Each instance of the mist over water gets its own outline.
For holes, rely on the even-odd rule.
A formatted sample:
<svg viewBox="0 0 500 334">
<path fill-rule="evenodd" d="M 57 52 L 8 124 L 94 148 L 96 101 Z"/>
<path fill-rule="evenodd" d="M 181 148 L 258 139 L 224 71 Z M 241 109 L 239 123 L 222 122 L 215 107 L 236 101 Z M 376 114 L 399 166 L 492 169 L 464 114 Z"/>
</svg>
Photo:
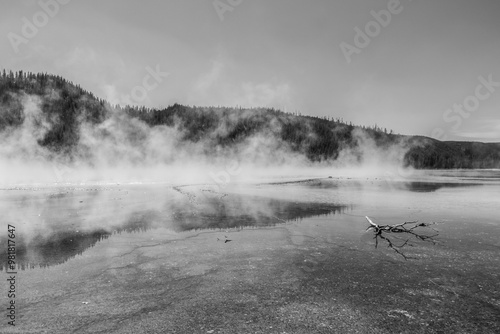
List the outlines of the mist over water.
<svg viewBox="0 0 500 334">
<path fill-rule="evenodd" d="M 412 180 L 400 180 L 375 177 L 339 177 L 306 179 L 296 178 L 273 178 L 272 182 L 252 183 L 231 183 L 223 187 L 216 185 L 169 185 L 160 183 L 127 185 L 77 185 L 34 187 L 16 187 L 0 190 L 0 206 L 5 223 L 15 225 L 18 232 L 18 264 L 22 269 L 59 264 L 85 252 L 90 247 L 119 233 L 139 233 L 160 229 L 169 231 L 177 238 L 185 238 L 190 231 L 216 230 L 228 232 L 251 228 L 263 228 L 288 224 L 293 221 L 336 214 L 353 214 L 358 217 L 356 224 L 364 223 L 364 215 L 368 215 L 382 223 L 388 223 L 387 218 L 395 223 L 407 220 L 444 221 L 470 215 L 470 211 L 480 203 L 481 211 L 475 214 L 477 220 L 483 222 L 493 219 L 500 186 L 500 171 L 488 171 L 485 178 L 480 177 L 481 171 L 468 171 L 465 176 L 460 172 L 435 171 L 435 176 L 421 174 Z M 333 236 L 337 233 L 335 229 L 328 229 L 327 234 Z"/>
<path fill-rule="evenodd" d="M 61 263 L 116 233 L 137 232 L 161 228 L 177 232 L 205 229 L 228 229 L 272 226 L 296 219 L 339 212 L 352 207 L 380 192 L 389 198 L 408 199 L 412 192 L 429 193 L 444 189 L 480 186 L 485 182 L 500 181 L 498 171 L 420 171 L 402 168 L 404 157 L 410 146 L 404 141 L 382 148 L 365 132 L 355 128 L 352 133 L 356 145 L 342 149 L 336 159 L 313 162 L 273 135 L 281 125 L 271 123 L 265 129 L 226 149 L 213 147 L 213 137 L 233 132 L 239 119 L 252 116 L 252 110 L 221 120 L 217 128 L 208 137 L 193 141 L 185 140 L 185 132 L 180 125 L 151 127 L 142 121 L 115 110 L 108 110 L 108 116 L 102 123 L 91 124 L 82 120 L 78 122 L 78 141 L 70 152 L 53 150 L 40 144 L 47 134 L 60 120 L 41 111 L 42 101 L 61 98 L 57 92 L 52 91 L 44 98 L 23 94 L 16 97 L 22 106 L 23 120 L 21 126 L 4 128 L 1 132 L 0 157 L 2 196 L 0 204 L 6 223 L 17 225 L 21 232 L 20 256 L 22 265 L 47 265 Z"/>
<path fill-rule="evenodd" d="M 59 118 L 42 111 L 42 101 L 61 98 L 53 91 L 49 97 L 19 95 L 23 116 L 21 124 L 0 129 L 0 210 L 4 224 L 15 227 L 16 267 L 24 288 L 21 309 L 33 318 L 49 319 L 48 311 L 56 307 L 59 314 L 69 309 L 80 317 L 83 305 L 111 310 L 109 324 L 117 320 L 115 310 L 123 311 L 123 298 L 153 305 L 164 314 L 166 299 L 177 313 L 186 303 L 212 303 L 222 290 L 221 313 L 228 312 L 228 297 L 238 308 L 243 305 L 242 320 L 264 305 L 271 305 L 267 312 L 295 311 L 299 299 L 322 303 L 336 308 L 317 307 L 331 315 L 349 305 L 385 322 L 394 315 L 430 323 L 444 313 L 474 324 L 479 314 L 492 324 L 498 291 L 500 170 L 414 170 L 403 167 L 407 151 L 422 144 L 419 140 L 382 143 L 357 127 L 348 133 L 350 139 L 334 158 L 314 160 L 303 150 L 280 138 L 281 123 L 272 121 L 228 145 L 216 145 L 218 135 L 231 138 L 247 117 L 256 117 L 252 110 L 221 118 L 208 134 L 194 138 L 177 119 L 168 125 L 151 126 L 137 118 L 110 108 L 102 121 L 94 123 L 79 118 L 75 137 L 62 141 L 72 145 L 57 147 L 43 144 L 53 129 L 61 124 Z M 408 222 L 412 233 L 370 230 L 365 216 L 381 226 L 399 226 Z M 5 248 L 0 250 L 0 268 L 7 272 L 8 254 Z M 145 316 L 143 306 L 138 306 L 136 315 Z M 429 315 L 423 315 L 414 310 L 429 309 Z M 71 297 L 61 305 L 60 294 Z M 316 132 L 309 128 L 305 135 L 314 136 Z M 8 238 L 0 236 L 0 243 L 5 244 Z"/>
<path fill-rule="evenodd" d="M 111 109 L 105 122 L 93 124 L 79 121 L 79 140 L 72 152 L 57 152 L 39 144 L 58 120 L 41 111 L 42 98 L 22 94 L 19 100 L 23 107 L 24 118 L 21 126 L 6 128 L 1 133 L 0 157 L 2 197 L 0 204 L 6 223 L 17 225 L 21 232 L 20 260 L 21 266 L 50 265 L 61 263 L 116 233 L 144 231 L 161 228 L 177 232 L 204 229 L 226 229 L 272 226 L 296 219 L 340 212 L 360 203 L 349 194 L 364 198 L 375 191 L 390 196 L 409 197 L 408 192 L 432 192 L 445 188 L 481 185 L 475 178 L 483 180 L 486 174 L 490 183 L 500 180 L 498 171 L 420 171 L 402 168 L 403 158 L 409 147 L 405 142 L 381 148 L 363 131 L 353 130 L 356 146 L 343 149 L 335 160 L 312 162 L 269 133 L 260 132 L 225 150 L 213 150 L 211 137 L 198 141 L 186 141 L 180 125 L 151 127 L 142 121 Z M 220 123 L 213 136 L 233 131 L 237 120 L 231 118 Z M 328 192 L 340 190 L 339 197 L 332 197 Z M 46 99 L 59 98 L 53 91 Z M 238 117 L 250 117 L 251 111 Z M 271 129 L 280 125 L 270 124 Z"/>
<path fill-rule="evenodd" d="M 310 177 L 337 174 L 363 177 L 388 174 L 402 174 L 403 159 L 410 146 L 404 139 L 382 148 L 367 133 L 356 128 L 352 132 L 354 146 L 342 148 L 337 158 L 311 162 L 301 150 L 293 150 L 291 146 L 274 134 L 281 132 L 280 123 L 272 121 L 261 130 L 230 146 L 221 147 L 214 145 L 216 136 L 226 136 L 235 131 L 240 121 L 251 117 L 255 113 L 251 110 L 232 114 L 220 120 L 218 126 L 205 137 L 186 141 L 186 131 L 178 121 L 171 126 L 162 125 L 150 126 L 141 120 L 114 109 L 109 109 L 105 121 L 95 124 L 79 119 L 77 123 L 78 141 L 68 149 L 55 150 L 41 144 L 48 133 L 61 122 L 60 117 L 42 111 L 41 104 L 61 98 L 60 93 L 52 89 L 43 97 L 21 93 L 11 94 L 22 108 L 22 125 L 4 128 L 0 133 L 0 170 L 0 185 L 31 184 L 118 182 L 124 183 L 139 182 L 166 182 L 175 184 L 192 183 L 216 183 L 230 176 L 230 181 L 243 181 L 248 182 L 273 177 Z M 315 136 L 311 129 L 308 136 Z M 414 141 L 411 146 L 417 145 Z"/>
<path fill-rule="evenodd" d="M 500 334 L 500 142 L 499 1 L 292 1 L 211 0 L 207 1 L 113 1 L 27 0 L 3 2 L 0 84 L 0 272 L 4 273 L 0 283 L 1 333 L 128 333 L 287 334 L 298 333 Z"/>
<path fill-rule="evenodd" d="M 157 229 L 164 229 L 177 233 L 201 230 L 237 230 L 243 228 L 255 228 L 279 225 L 313 216 L 328 215 L 342 212 L 348 209 L 348 205 L 307 200 L 297 201 L 297 192 L 292 196 L 270 196 L 254 189 L 238 190 L 222 194 L 213 187 L 167 187 L 156 185 L 140 186 L 127 186 L 38 189 L 27 191 L 19 190 L 3 191 L 0 203 L 2 212 L 6 213 L 5 222 L 16 226 L 19 236 L 17 242 L 18 251 L 17 255 L 18 263 L 21 268 L 60 264 L 70 258 L 83 253 L 87 248 L 92 247 L 98 242 L 117 233 L 137 233 Z"/>
</svg>

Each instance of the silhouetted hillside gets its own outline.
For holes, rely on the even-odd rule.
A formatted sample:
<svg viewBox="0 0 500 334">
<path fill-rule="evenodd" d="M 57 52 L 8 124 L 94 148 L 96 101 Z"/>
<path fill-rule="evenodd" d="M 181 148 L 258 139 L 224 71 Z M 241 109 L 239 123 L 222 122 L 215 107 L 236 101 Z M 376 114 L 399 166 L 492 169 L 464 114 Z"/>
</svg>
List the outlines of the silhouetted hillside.
<svg viewBox="0 0 500 334">
<path fill-rule="evenodd" d="M 24 126 L 32 132 L 40 149 L 34 153 L 25 146 L 15 152 L 4 153 L 11 156 L 17 154 L 40 154 L 40 150 L 47 153 L 44 158 L 66 156 L 69 160 L 80 158 L 92 160 L 95 149 L 101 140 L 113 145 L 127 145 L 144 149 L 133 157 L 132 161 L 141 161 L 148 152 L 147 144 L 153 140 L 146 134 L 145 129 L 160 130 L 164 133 L 175 130 L 175 137 L 163 136 L 155 143 L 157 151 L 175 139 L 175 146 L 189 147 L 191 151 L 210 157 L 219 155 L 223 152 L 240 151 L 254 145 L 254 153 L 262 150 L 272 160 L 280 157 L 272 152 L 284 151 L 301 156 L 312 162 L 338 159 L 348 152 L 350 159 L 359 162 L 366 158 L 374 148 L 381 149 L 383 154 L 397 148 L 403 155 L 401 162 L 419 168 L 500 168 L 500 144 L 491 144 L 464 142 L 442 142 L 426 137 L 412 137 L 393 134 L 377 127 L 359 127 L 336 120 L 307 116 L 300 116 L 271 109 L 258 108 L 244 109 L 213 107 L 192 107 L 176 104 L 163 109 L 151 109 L 143 107 L 113 105 L 61 77 L 47 74 L 15 73 L 3 71 L 0 78 L 0 135 L 3 139 Z M 122 149 L 117 155 L 127 155 L 128 150 Z M 163 160 L 175 159 L 173 155 Z"/>
<path fill-rule="evenodd" d="M 429 142 L 425 145 L 420 147 L 412 147 L 406 156 L 406 161 L 411 165 L 417 168 L 440 168 L 444 169 L 457 168 L 469 169 L 470 168 L 500 168 L 500 143 L 463 142 L 453 141 L 442 142 L 431 138 L 425 138 Z"/>
</svg>

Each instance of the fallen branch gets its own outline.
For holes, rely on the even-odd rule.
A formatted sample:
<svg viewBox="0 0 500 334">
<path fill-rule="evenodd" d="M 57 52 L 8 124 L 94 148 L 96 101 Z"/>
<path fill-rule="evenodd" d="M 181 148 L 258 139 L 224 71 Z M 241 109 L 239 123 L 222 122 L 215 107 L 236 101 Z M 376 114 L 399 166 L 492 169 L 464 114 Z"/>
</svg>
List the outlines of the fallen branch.
<svg viewBox="0 0 500 334">
<path fill-rule="evenodd" d="M 380 225 L 375 223 L 367 216 L 365 216 L 370 225 L 365 231 L 373 230 L 375 234 L 374 238 L 375 240 L 375 248 L 377 248 L 379 238 L 387 242 L 389 248 L 393 249 L 398 254 L 402 256 L 406 261 L 408 258 L 400 249 L 406 246 L 414 246 L 409 242 L 412 236 L 421 241 L 436 243 L 434 238 L 440 233 L 430 226 L 437 224 L 435 222 L 429 223 L 418 223 L 418 221 L 413 221 L 392 225 Z M 409 235 L 410 237 L 405 240 L 401 245 L 397 245 L 386 235 L 390 233 L 395 233 L 403 235 Z M 429 228 L 437 233 L 433 235 L 427 235 L 415 230 L 420 227 Z M 394 237 L 400 240 L 400 238 Z"/>
</svg>

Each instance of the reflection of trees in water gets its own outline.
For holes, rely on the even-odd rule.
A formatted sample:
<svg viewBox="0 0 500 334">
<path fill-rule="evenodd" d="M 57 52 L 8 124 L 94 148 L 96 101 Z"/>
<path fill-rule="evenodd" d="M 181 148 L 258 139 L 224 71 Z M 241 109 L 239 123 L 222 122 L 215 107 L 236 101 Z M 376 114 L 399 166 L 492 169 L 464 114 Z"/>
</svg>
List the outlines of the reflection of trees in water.
<svg viewBox="0 0 500 334">
<path fill-rule="evenodd" d="M 455 188 L 464 187 L 481 186 L 481 183 L 472 183 L 470 178 L 468 182 L 445 182 L 441 181 L 437 182 L 427 181 L 411 181 L 393 180 L 386 178 L 383 182 L 375 183 L 376 185 L 390 189 L 405 190 L 413 192 L 433 192 L 443 188 Z M 346 178 L 341 180 L 337 179 L 333 179 L 317 178 L 319 179 L 314 179 L 295 181 L 290 181 L 274 183 L 270 183 L 270 185 L 280 185 L 297 184 L 316 189 L 336 189 L 348 185 L 349 188 L 361 189 L 369 184 L 373 184 L 373 180 L 370 181 L 366 180 Z"/>
<path fill-rule="evenodd" d="M 431 223 L 418 223 L 417 221 L 407 222 L 391 225 L 380 225 L 373 222 L 369 217 L 365 217 L 371 225 L 366 229 L 374 231 L 375 247 L 376 249 L 379 243 L 379 239 L 386 243 L 388 248 L 392 249 L 395 252 L 400 255 L 406 260 L 410 258 L 404 253 L 402 249 L 407 246 L 413 246 L 410 240 L 413 239 L 418 241 L 429 242 L 436 244 L 435 237 L 439 235 L 438 231 L 431 227 L 436 224 L 435 222 Z M 421 229 L 425 227 L 425 231 Z M 429 230 L 432 231 L 429 235 Z"/>
<path fill-rule="evenodd" d="M 60 264 L 77 255 L 80 255 L 87 249 L 94 246 L 97 242 L 108 238 L 110 234 L 106 231 L 102 229 L 90 232 L 82 232 L 66 231 L 56 232 L 47 237 L 38 235 L 27 244 L 21 242 L 16 250 L 16 261 L 21 269 L 33 268 L 37 266 L 44 267 L 51 265 Z"/>
<path fill-rule="evenodd" d="M 438 190 L 442 188 L 449 188 L 468 187 L 482 185 L 475 183 L 445 183 L 425 182 L 404 182 L 404 186 L 407 190 L 415 192 L 433 192 Z"/>
<path fill-rule="evenodd" d="M 297 220 L 315 216 L 334 214 L 345 212 L 347 206 L 324 203 L 304 202 L 298 202 L 274 199 L 256 196 L 229 196 L 224 201 L 214 198 L 208 198 L 204 202 L 189 206 L 173 213 L 173 228 L 177 231 L 187 231 L 197 229 L 226 229 L 248 227 L 257 227 L 272 226 L 284 223 L 284 222 Z"/>
<path fill-rule="evenodd" d="M 30 269 L 37 267 L 47 267 L 53 265 L 61 264 L 74 257 L 83 253 L 84 251 L 93 246 L 98 242 L 109 237 L 114 233 L 129 232 L 143 232 L 148 230 L 153 222 L 153 218 L 157 216 L 156 212 L 147 211 L 133 213 L 128 220 L 122 226 L 117 226 L 111 230 L 100 228 L 89 231 L 85 231 L 73 228 L 64 230 L 54 230 L 49 233 L 35 235 L 29 242 L 24 242 L 22 234 L 16 235 L 16 263 L 21 270 Z M 7 255 L 3 249 L 0 252 L 1 259 L 0 266 L 2 269 L 7 268 Z"/>
<path fill-rule="evenodd" d="M 16 238 L 16 261 L 18 268 L 22 270 L 61 264 L 74 257 L 81 254 L 101 240 L 109 238 L 113 233 L 123 233 L 144 232 L 152 228 L 167 227 L 178 232 L 202 229 L 223 229 L 272 226 L 315 216 L 343 213 L 349 207 L 325 203 L 299 202 L 274 199 L 256 196 L 238 195 L 228 195 L 220 197 L 214 196 L 188 200 L 174 201 L 167 203 L 163 212 L 155 210 L 147 210 L 137 211 L 127 215 L 127 219 L 119 225 L 107 225 L 108 228 L 98 228 L 90 230 L 74 226 L 62 230 L 60 224 L 56 224 L 52 231 L 41 233 L 36 235 L 28 241 L 24 241 L 21 233 Z M 4 270 L 7 266 L 7 256 L 6 249 L 0 249 L 0 267 Z M 5 236 L 0 243 L 6 244 Z M 109 220 L 114 220 L 112 215 Z"/>
</svg>

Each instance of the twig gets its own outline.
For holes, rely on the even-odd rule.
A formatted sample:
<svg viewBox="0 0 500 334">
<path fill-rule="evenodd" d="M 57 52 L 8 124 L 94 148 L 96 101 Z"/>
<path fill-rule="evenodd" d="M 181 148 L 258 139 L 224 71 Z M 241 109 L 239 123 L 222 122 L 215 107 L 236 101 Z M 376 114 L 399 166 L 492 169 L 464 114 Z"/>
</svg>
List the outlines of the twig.
<svg viewBox="0 0 500 334">
<path fill-rule="evenodd" d="M 374 236 L 376 249 L 378 246 L 378 240 L 379 238 L 387 242 L 389 248 L 393 249 L 398 254 L 402 256 L 406 260 L 409 258 L 399 249 L 408 245 L 413 246 L 408 242 L 412 236 L 421 241 L 436 243 L 434 239 L 439 233 L 438 231 L 430 227 L 431 226 L 436 224 L 436 222 L 428 223 L 418 223 L 418 221 L 411 221 L 393 225 L 380 225 L 375 223 L 367 216 L 365 216 L 370 225 L 366 230 L 367 231 L 372 229 L 376 235 Z M 392 240 L 382 233 L 396 233 L 406 235 L 410 235 L 410 238 L 406 239 L 403 244 L 399 245 L 394 244 Z M 438 233 L 432 235 L 427 235 L 419 233 L 415 230 L 420 227 L 429 228 Z"/>
</svg>

